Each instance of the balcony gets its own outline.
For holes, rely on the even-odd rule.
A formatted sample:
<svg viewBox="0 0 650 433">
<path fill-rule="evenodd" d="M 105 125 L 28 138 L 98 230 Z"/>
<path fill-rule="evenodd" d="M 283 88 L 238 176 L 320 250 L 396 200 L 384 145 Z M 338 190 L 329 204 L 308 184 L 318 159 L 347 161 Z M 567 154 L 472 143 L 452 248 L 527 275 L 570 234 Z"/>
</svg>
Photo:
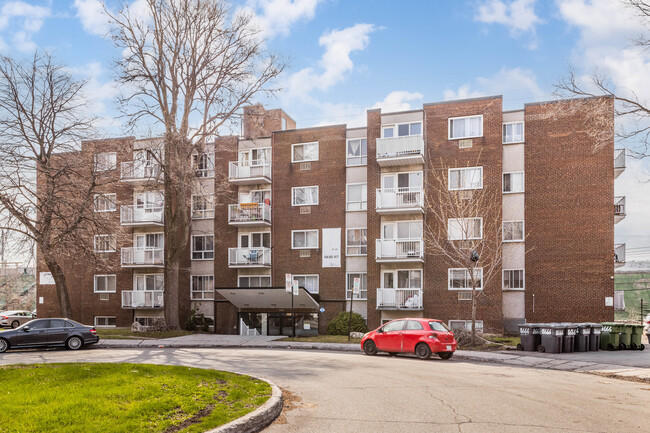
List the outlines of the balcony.
<svg viewBox="0 0 650 433">
<path fill-rule="evenodd" d="M 616 178 L 625 171 L 626 165 L 626 160 L 625 149 L 616 149 L 614 156 L 614 164 L 615 178 Z"/>
<path fill-rule="evenodd" d="M 401 288 L 379 288 L 377 291 L 377 304 L 376 308 L 379 310 L 423 310 L 422 293 L 422 289 L 420 288 L 413 289 Z"/>
<path fill-rule="evenodd" d="M 162 226 L 164 222 L 164 214 L 163 207 L 157 207 L 151 206 L 143 207 L 139 207 L 132 205 L 123 206 L 120 207 L 120 221 L 122 226 Z"/>
<path fill-rule="evenodd" d="M 122 301 L 122 309 L 158 309 L 164 307 L 164 291 L 160 290 L 133 290 L 129 291 L 121 291 Z"/>
<path fill-rule="evenodd" d="M 229 248 L 229 268 L 267 268 L 271 266 L 271 248 Z"/>
<path fill-rule="evenodd" d="M 235 184 L 245 185 L 246 184 L 256 184 L 271 183 L 271 163 L 259 161 L 254 161 L 251 163 L 242 163 L 235 161 L 229 162 L 229 181 Z"/>
<path fill-rule="evenodd" d="M 424 262 L 424 245 L 422 239 L 376 239 L 376 262 Z"/>
<path fill-rule="evenodd" d="M 424 195 L 421 187 L 412 187 L 410 188 L 385 188 L 376 190 L 376 209 L 377 213 L 388 214 L 424 213 Z"/>
<path fill-rule="evenodd" d="M 615 244 L 614 249 L 614 260 L 615 268 L 618 267 L 624 266 L 626 261 L 625 260 L 626 247 L 625 244 Z"/>
<path fill-rule="evenodd" d="M 271 225 L 271 206 L 265 203 L 243 203 L 239 204 L 233 204 L 229 205 L 228 220 L 229 224 L 235 226 L 258 225 Z"/>
<path fill-rule="evenodd" d="M 626 214 L 626 211 L 625 196 L 620 196 L 618 197 L 614 197 L 614 207 L 615 223 L 617 223 L 625 218 Z"/>
<path fill-rule="evenodd" d="M 424 164 L 424 141 L 421 135 L 409 136 L 385 138 L 378 138 L 376 141 L 376 157 L 377 161 L 380 166 L 397 166 L 419 164 Z"/>
<path fill-rule="evenodd" d="M 130 161 L 121 163 L 121 171 L 120 180 L 126 182 L 142 182 L 157 181 L 162 182 L 162 180 L 160 165 L 156 163 L 145 163 L 137 161 Z"/>
<path fill-rule="evenodd" d="M 164 257 L 163 248 L 139 247 L 128 247 L 121 249 L 121 263 L 122 267 L 136 268 L 139 267 L 164 267 Z"/>
</svg>

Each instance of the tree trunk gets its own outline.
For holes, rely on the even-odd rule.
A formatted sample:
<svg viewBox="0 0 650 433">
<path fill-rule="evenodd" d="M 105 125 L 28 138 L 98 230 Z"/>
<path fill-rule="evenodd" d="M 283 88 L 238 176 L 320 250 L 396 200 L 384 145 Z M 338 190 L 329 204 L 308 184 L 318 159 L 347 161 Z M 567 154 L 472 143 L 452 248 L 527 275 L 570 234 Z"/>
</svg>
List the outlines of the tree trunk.
<svg viewBox="0 0 650 433">
<path fill-rule="evenodd" d="M 55 282 L 56 291 L 59 302 L 61 316 L 67 318 L 72 318 L 72 314 L 67 287 L 66 279 L 62 269 L 53 255 L 49 252 L 43 254 L 46 265 L 49 271 L 50 271 Z M 41 248 L 42 251 L 48 251 L 44 248 Z"/>
<path fill-rule="evenodd" d="M 476 263 L 472 270 L 471 280 L 472 282 L 472 312 L 471 335 L 471 342 L 472 346 L 476 346 L 476 325 L 475 327 L 476 321 Z"/>
</svg>

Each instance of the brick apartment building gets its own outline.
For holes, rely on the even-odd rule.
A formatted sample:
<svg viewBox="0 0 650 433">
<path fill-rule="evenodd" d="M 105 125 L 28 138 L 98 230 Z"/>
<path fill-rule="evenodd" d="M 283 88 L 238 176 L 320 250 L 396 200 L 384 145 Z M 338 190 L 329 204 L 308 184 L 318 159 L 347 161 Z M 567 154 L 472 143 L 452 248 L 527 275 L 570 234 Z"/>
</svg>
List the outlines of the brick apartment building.
<svg viewBox="0 0 650 433">
<path fill-rule="evenodd" d="M 360 279 L 361 292 L 354 295 L 353 309 L 366 318 L 370 329 L 393 318 L 421 316 L 443 319 L 455 327 L 467 326 L 471 315 L 471 297 L 464 272 L 451 269 L 428 252 L 422 229 L 427 225 L 426 189 L 428 172 L 442 161 L 450 167 L 449 178 L 455 189 L 492 188 L 501 192 L 501 213 L 486 216 L 504 221 L 502 277 L 493 279 L 482 289 L 490 294 L 478 307 L 479 326 L 496 331 L 513 330 L 522 322 L 613 320 L 614 268 L 625 262 L 625 246 L 614 244 L 614 224 L 625 216 L 625 197 L 614 197 L 614 180 L 625 168 L 625 152 L 614 149 L 613 100 L 604 98 L 526 104 L 522 110 L 503 111 L 501 96 L 425 104 L 421 109 L 392 113 L 368 110 L 366 127 L 351 128 L 341 125 L 296 129 L 295 121 L 280 109 L 266 110 L 259 104 L 245 108 L 242 137 L 219 137 L 213 149 L 192 159 L 198 177 L 196 194 L 192 198 L 191 238 L 179 290 L 182 322 L 192 309 L 216 319 L 217 333 L 278 335 L 291 333 L 290 296 L 284 289 L 287 272 L 303 287 L 294 301 L 298 334 L 324 333 L 328 322 L 337 314 L 348 309 L 355 277 Z M 154 178 L 159 170 L 150 157 L 160 141 L 120 138 L 93 142 L 96 164 L 120 181 L 96 199 L 96 212 L 113 212 L 120 234 L 98 235 L 94 241 L 99 254 L 109 255 L 110 271 L 76 265 L 68 277 L 74 319 L 100 326 L 128 326 L 134 321 L 147 324 L 162 314 L 164 283 L 162 194 Z M 39 262 L 38 313 L 42 316 L 57 315 L 58 303 L 46 268 Z"/>
</svg>

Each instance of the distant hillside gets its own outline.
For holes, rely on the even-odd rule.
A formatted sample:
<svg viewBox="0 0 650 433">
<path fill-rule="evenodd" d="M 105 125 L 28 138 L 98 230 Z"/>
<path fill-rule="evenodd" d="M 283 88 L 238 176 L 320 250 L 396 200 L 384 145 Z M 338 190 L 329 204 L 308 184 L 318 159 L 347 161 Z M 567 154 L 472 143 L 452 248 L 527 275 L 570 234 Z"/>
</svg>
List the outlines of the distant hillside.
<svg viewBox="0 0 650 433">
<path fill-rule="evenodd" d="M 635 273 L 640 272 L 650 272 L 650 261 L 627 261 L 625 266 L 615 269 L 615 274 Z"/>
<path fill-rule="evenodd" d="M 29 274 L 17 273 L 11 273 L 5 277 L 0 277 L 0 310 L 17 309 L 32 310 L 36 308 L 36 282 L 34 274 L 28 273 Z"/>
<path fill-rule="evenodd" d="M 650 314 L 650 270 L 646 272 L 640 272 L 616 273 L 615 278 L 615 290 L 624 292 L 625 307 L 625 311 L 615 311 L 615 320 L 641 320 L 641 299 L 643 299 L 644 307 L 643 315 Z"/>
</svg>

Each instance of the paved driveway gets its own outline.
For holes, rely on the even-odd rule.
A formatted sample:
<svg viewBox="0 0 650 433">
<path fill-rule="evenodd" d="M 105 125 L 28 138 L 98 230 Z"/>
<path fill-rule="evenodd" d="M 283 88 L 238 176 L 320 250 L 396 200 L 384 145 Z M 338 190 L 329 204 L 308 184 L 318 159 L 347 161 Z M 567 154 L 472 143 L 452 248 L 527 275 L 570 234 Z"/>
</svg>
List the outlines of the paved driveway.
<svg viewBox="0 0 650 433">
<path fill-rule="evenodd" d="M 46 362 L 71 362 L 75 361 L 177 364 L 242 372 L 269 378 L 286 391 L 290 406 L 267 431 L 272 432 L 581 432 L 637 432 L 650 431 L 650 385 L 604 378 L 585 374 L 478 363 L 457 360 L 443 361 L 435 359 L 422 361 L 409 357 L 366 356 L 354 353 L 248 349 L 139 349 L 92 349 L 75 352 L 60 350 L 9 352 L 0 356 L 0 364 Z"/>
</svg>

